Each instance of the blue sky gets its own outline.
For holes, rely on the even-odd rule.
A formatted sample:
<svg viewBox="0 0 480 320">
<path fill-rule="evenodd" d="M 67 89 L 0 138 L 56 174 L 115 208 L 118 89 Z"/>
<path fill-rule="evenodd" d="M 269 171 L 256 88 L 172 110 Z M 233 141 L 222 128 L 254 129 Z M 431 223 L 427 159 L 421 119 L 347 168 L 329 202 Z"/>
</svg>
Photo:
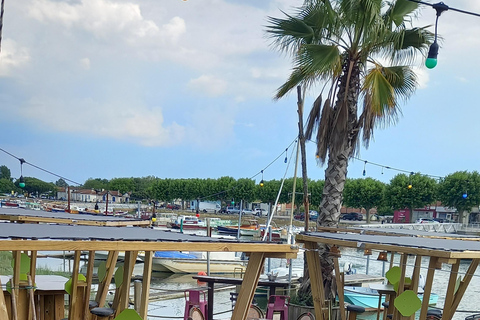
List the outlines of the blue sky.
<svg viewBox="0 0 480 320">
<path fill-rule="evenodd" d="M 268 16 L 280 17 L 302 3 L 298 0 L 245 1 L 223 0 L 16 0 L 6 1 L 0 67 L 0 147 L 38 166 L 80 183 L 89 178 L 139 177 L 152 175 L 162 178 L 215 178 L 226 176 L 261 179 L 259 172 L 280 155 L 279 159 L 264 171 L 264 180 L 281 179 L 286 172 L 285 150 L 295 138 L 298 131 L 295 93 L 277 102 L 272 99 L 276 89 L 286 80 L 291 67 L 289 58 L 273 50 L 264 32 Z M 479 170 L 480 153 L 478 92 L 480 85 L 478 54 L 480 50 L 480 18 L 449 11 L 440 16 L 438 30 L 443 38 L 436 68 L 428 71 L 418 60 L 419 88 L 414 96 L 402 106 L 403 115 L 395 126 L 377 130 L 368 150 L 362 148 L 359 157 L 367 161 L 404 170 L 439 176 L 462 170 Z M 312 179 L 323 179 L 325 168 L 316 165 L 314 146 L 310 143 L 307 150 L 308 174 Z M 399 172 L 367 164 L 367 176 L 387 182 Z M 0 164 L 8 165 L 14 177 L 21 175 L 19 161 L 0 151 Z M 435 10 L 425 6 L 414 25 L 421 26 L 435 23 Z M 445 4 L 480 13 L 480 1 L 456 0 Z M 25 165 L 22 174 L 56 182 L 56 177 Z M 362 178 L 364 161 L 351 160 L 348 178 Z M 305 102 L 308 111 L 318 91 L 312 89 Z M 286 174 L 293 177 L 293 163 Z M 287 151 L 289 160 L 293 150 L 292 146 Z"/>
</svg>

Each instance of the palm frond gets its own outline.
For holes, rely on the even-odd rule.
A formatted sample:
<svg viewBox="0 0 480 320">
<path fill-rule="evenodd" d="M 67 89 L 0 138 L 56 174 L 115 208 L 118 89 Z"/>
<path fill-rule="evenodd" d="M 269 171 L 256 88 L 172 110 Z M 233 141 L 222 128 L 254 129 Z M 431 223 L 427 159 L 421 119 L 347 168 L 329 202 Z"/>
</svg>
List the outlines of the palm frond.
<svg viewBox="0 0 480 320">
<path fill-rule="evenodd" d="M 313 132 L 317 127 L 319 122 L 320 117 L 322 108 L 322 94 L 320 94 L 316 99 L 313 104 L 312 108 L 309 114 L 305 131 L 305 135 L 306 139 L 311 139 Z"/>
<path fill-rule="evenodd" d="M 307 45 L 303 46 L 297 60 L 298 66 L 304 68 L 307 73 L 324 74 L 335 77 L 341 73 L 341 55 L 337 45 L 328 45 L 314 44 L 312 45 Z"/>
<path fill-rule="evenodd" d="M 334 110 L 332 107 L 330 97 L 325 102 L 322 110 L 322 114 L 320 118 L 318 123 L 316 140 L 317 146 L 317 150 L 316 155 L 320 163 L 324 164 L 326 160 L 327 154 L 330 144 L 331 129 Z"/>
<path fill-rule="evenodd" d="M 418 9 L 418 3 L 413 2 L 406 0 L 397 0 L 393 5 L 389 11 L 387 12 L 386 16 L 388 16 L 390 21 L 392 21 L 397 27 L 399 26 L 404 22 L 405 18 L 417 9 Z"/>
</svg>

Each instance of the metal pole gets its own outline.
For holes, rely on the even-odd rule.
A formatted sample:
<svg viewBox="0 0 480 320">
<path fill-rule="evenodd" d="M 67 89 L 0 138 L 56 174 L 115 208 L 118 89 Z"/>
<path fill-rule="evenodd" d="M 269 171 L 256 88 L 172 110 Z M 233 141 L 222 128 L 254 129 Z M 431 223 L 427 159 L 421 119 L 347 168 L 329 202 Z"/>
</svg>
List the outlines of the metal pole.
<svg viewBox="0 0 480 320">
<path fill-rule="evenodd" d="M 210 252 L 207 252 L 207 275 L 210 276 Z M 211 237 L 211 231 L 210 222 L 210 218 L 207 218 L 207 237 Z"/>
<path fill-rule="evenodd" d="M 237 233 L 237 239 L 240 239 L 240 234 L 241 222 L 242 210 L 243 200 L 241 200 L 240 203 L 240 208 L 239 217 Z"/>
<path fill-rule="evenodd" d="M 272 225 L 268 226 L 268 229 L 269 241 L 273 240 L 272 239 L 272 226 L 270 226 Z M 271 258 L 268 258 L 267 268 L 267 272 L 271 272 Z"/>
<path fill-rule="evenodd" d="M 295 193 L 296 187 L 297 171 L 298 165 L 299 153 L 300 149 L 299 147 L 300 139 L 297 139 L 297 149 L 295 165 L 294 174 L 293 186 L 292 197 L 292 208 L 291 212 L 289 229 L 288 233 L 290 236 L 293 235 L 293 222 L 294 210 L 296 191 Z M 305 219 L 308 219 L 308 215 L 309 216 L 307 212 L 305 212 Z M 290 237 L 288 237 L 288 242 L 290 245 Z"/>
</svg>

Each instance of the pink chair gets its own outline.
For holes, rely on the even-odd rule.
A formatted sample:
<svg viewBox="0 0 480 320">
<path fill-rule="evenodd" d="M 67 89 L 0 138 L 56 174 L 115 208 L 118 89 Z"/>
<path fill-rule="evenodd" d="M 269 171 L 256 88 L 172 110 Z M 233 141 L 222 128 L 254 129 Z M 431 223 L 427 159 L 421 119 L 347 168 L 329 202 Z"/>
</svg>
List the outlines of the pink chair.
<svg viewBox="0 0 480 320">
<path fill-rule="evenodd" d="M 277 295 L 271 295 L 269 298 L 269 303 L 268 301 L 267 308 L 266 319 L 273 319 L 273 316 L 275 312 L 279 312 L 280 314 L 280 319 L 283 320 L 288 320 L 288 316 L 289 296 Z"/>
<path fill-rule="evenodd" d="M 194 308 L 197 313 L 199 309 L 200 311 L 206 320 L 207 320 L 207 301 L 205 297 L 205 292 L 201 290 L 187 290 L 184 292 L 185 298 L 185 307 L 184 320 L 188 320 L 188 318 L 192 315 L 190 314 L 193 308 Z M 187 294 L 188 292 L 188 296 L 187 298 Z M 202 297 L 203 294 L 203 299 Z"/>
</svg>

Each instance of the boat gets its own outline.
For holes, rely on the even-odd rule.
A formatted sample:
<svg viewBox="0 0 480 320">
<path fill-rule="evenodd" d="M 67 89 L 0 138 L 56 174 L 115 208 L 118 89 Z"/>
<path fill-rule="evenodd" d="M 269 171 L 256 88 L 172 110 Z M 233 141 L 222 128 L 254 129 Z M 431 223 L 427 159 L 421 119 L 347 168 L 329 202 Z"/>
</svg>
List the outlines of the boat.
<svg viewBox="0 0 480 320">
<path fill-rule="evenodd" d="M 260 230 L 260 225 L 259 225 L 257 220 L 251 219 L 253 220 L 248 220 L 247 222 L 242 224 L 240 227 L 240 235 L 243 236 L 253 236 L 258 233 L 259 228 Z M 217 232 L 221 233 L 230 234 L 237 234 L 239 229 L 238 225 L 228 225 L 224 226 L 217 226 Z"/>
<path fill-rule="evenodd" d="M 162 212 L 154 214 L 156 215 L 156 219 L 153 223 L 154 226 L 167 226 L 167 224 L 172 223 L 176 221 L 178 217 L 177 214 L 170 212 Z M 150 215 L 149 218 L 150 220 Z"/>
<path fill-rule="evenodd" d="M 207 229 L 207 224 L 206 220 L 201 220 L 195 216 L 179 216 L 172 222 L 167 222 L 167 227 L 175 229 Z M 232 224 L 230 220 L 223 220 L 219 218 L 210 218 L 210 227 L 215 228 L 224 226 Z"/>
<path fill-rule="evenodd" d="M 379 302 L 379 295 L 377 291 L 371 288 L 367 287 L 345 286 L 344 289 L 344 296 L 345 302 L 366 308 L 377 309 Z M 430 293 L 429 305 L 435 305 L 438 300 L 438 295 L 434 293 Z M 381 303 L 385 302 L 385 295 L 382 295 Z M 418 296 L 421 300 L 423 297 L 423 293 L 419 293 Z"/>
<path fill-rule="evenodd" d="M 176 251 L 166 251 L 168 252 L 156 251 L 152 260 L 152 267 L 153 271 L 179 273 L 194 273 L 196 274 L 201 271 L 207 272 L 207 260 L 205 252 L 188 253 Z M 210 252 L 210 273 L 218 274 L 223 273 L 231 273 L 244 272 L 246 268 L 246 263 L 235 256 L 235 252 Z M 139 255 L 140 260 L 145 256 Z"/>
</svg>

